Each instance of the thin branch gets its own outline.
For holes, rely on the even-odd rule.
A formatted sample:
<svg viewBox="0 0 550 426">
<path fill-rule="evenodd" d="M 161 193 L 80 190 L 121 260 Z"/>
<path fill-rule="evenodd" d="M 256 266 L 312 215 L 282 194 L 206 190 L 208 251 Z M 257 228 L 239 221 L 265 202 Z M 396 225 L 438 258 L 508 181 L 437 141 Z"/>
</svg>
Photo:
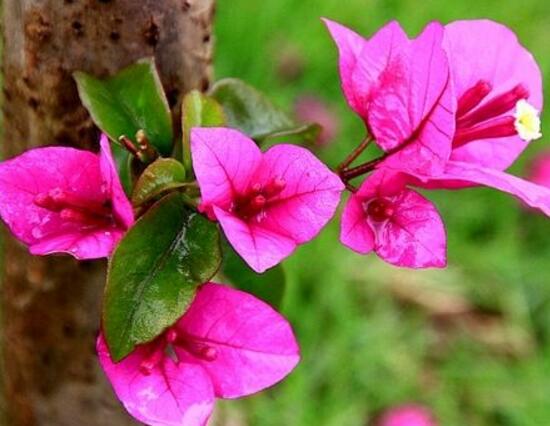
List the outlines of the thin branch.
<svg viewBox="0 0 550 426">
<path fill-rule="evenodd" d="M 381 155 L 382 156 L 350 169 L 344 170 L 339 174 L 345 183 L 346 183 L 350 180 L 370 172 L 381 162 L 387 158 L 388 154 Z"/>
<path fill-rule="evenodd" d="M 354 151 L 351 152 L 346 158 L 335 170 L 340 174 L 345 170 L 346 170 L 349 165 L 365 150 L 372 141 L 372 138 L 369 134 L 361 143 L 360 145 L 356 147 Z"/>
</svg>

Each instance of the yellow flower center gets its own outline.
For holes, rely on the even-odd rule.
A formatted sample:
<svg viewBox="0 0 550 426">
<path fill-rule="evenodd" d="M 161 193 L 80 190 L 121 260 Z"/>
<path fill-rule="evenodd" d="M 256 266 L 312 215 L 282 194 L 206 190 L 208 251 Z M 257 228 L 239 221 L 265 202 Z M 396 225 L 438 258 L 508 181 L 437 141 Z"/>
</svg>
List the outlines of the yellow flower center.
<svg viewBox="0 0 550 426">
<path fill-rule="evenodd" d="M 536 108 L 531 105 L 525 100 L 521 99 L 516 104 L 516 110 L 514 114 L 515 120 L 514 124 L 517 132 L 521 139 L 527 142 L 538 139 L 542 136 L 541 129 L 541 123 L 539 113 Z"/>
</svg>

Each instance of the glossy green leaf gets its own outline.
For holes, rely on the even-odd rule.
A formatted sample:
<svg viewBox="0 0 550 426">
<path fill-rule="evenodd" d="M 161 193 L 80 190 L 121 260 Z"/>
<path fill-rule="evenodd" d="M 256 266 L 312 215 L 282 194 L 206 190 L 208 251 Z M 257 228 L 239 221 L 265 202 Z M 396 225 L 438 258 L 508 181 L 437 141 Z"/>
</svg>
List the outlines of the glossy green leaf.
<svg viewBox="0 0 550 426">
<path fill-rule="evenodd" d="M 121 135 L 125 135 L 135 141 L 135 133 L 142 128 L 151 142 L 161 154 L 167 155 L 171 153 L 173 134 L 170 110 L 153 59 L 149 58 L 141 60 L 107 79 L 99 79 L 83 72 L 75 72 L 74 77 L 77 83 L 81 100 L 90 113 L 96 125 L 116 142 Z"/>
<path fill-rule="evenodd" d="M 224 256 L 222 270 L 223 276 L 235 287 L 252 294 L 268 303 L 277 309 L 280 307 L 284 296 L 286 278 L 282 265 L 278 265 L 261 274 L 259 274 L 252 270 L 234 250 L 227 242 L 224 245 Z"/>
<path fill-rule="evenodd" d="M 132 195 L 132 202 L 135 207 L 142 205 L 157 197 L 166 191 L 184 186 L 186 174 L 183 165 L 175 159 L 167 158 L 159 158 L 147 167 L 136 182 Z"/>
<path fill-rule="evenodd" d="M 183 159 L 186 170 L 191 170 L 190 137 L 190 132 L 193 127 L 220 127 L 226 125 L 226 118 L 222 106 L 214 99 L 201 93 L 197 90 L 193 90 L 184 97 L 182 107 L 182 123 L 183 145 Z"/>
<path fill-rule="evenodd" d="M 222 105 L 227 117 L 228 125 L 244 132 L 260 143 L 266 139 L 280 136 L 291 137 L 299 141 L 306 142 L 317 137 L 320 128 L 317 124 L 297 125 L 289 115 L 274 105 L 259 91 L 240 80 L 230 78 L 220 80 L 213 85 L 210 95 Z"/>
<path fill-rule="evenodd" d="M 308 144 L 313 144 L 317 141 L 322 130 L 321 124 L 313 123 L 309 123 L 291 129 L 273 133 L 268 137 L 261 140 L 262 144 L 264 148 L 277 144 L 281 138 L 287 143 Z"/>
<path fill-rule="evenodd" d="M 194 298 L 197 286 L 209 280 L 217 271 L 221 262 L 221 254 L 219 233 L 216 225 L 185 205 L 181 194 L 175 193 L 166 197 L 153 206 L 129 231 L 115 251 L 110 261 L 104 301 L 103 324 L 105 335 L 113 358 L 117 361 L 129 354 L 137 344 L 149 342 L 182 316 Z"/>
</svg>

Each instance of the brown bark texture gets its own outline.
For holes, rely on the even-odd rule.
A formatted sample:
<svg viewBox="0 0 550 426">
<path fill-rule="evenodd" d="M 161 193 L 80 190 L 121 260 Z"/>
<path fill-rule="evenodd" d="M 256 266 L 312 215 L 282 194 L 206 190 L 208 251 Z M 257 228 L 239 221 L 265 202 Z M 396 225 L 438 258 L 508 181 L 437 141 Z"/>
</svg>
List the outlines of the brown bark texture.
<svg viewBox="0 0 550 426">
<path fill-rule="evenodd" d="M 177 118 L 182 94 L 193 88 L 206 89 L 210 80 L 212 44 L 211 30 L 215 0 L 3 0 L 3 30 L 4 116 L 3 155 L 8 158 L 34 146 L 57 145 L 96 149 L 98 133 L 80 102 L 71 74 L 74 70 L 82 70 L 100 77 L 107 76 L 143 57 L 155 56 L 173 112 Z M 47 426 L 128 425 L 135 424 L 117 402 L 97 363 L 94 346 L 99 324 L 101 299 L 105 275 L 105 262 L 78 262 L 66 256 L 52 257 L 31 257 L 23 246 L 7 236 L 5 243 L 5 271 L 1 291 L 2 332 L 2 380 L 5 395 L 2 426 Z"/>
</svg>

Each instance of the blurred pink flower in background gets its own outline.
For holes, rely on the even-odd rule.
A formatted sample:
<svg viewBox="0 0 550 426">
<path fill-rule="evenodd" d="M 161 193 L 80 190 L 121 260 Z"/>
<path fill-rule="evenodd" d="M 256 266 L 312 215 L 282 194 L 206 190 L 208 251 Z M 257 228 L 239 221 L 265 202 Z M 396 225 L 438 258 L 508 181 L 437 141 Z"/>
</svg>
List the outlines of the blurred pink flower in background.
<svg viewBox="0 0 550 426">
<path fill-rule="evenodd" d="M 277 39 L 277 40 L 272 47 L 273 51 L 273 59 L 276 65 L 276 74 L 284 83 L 293 83 L 303 76 L 306 65 L 306 62 L 301 48 L 288 40 L 283 40 Z"/>
<path fill-rule="evenodd" d="M 312 95 L 302 95 L 297 98 L 294 107 L 295 118 L 302 123 L 309 123 L 313 122 L 322 125 L 322 130 L 316 143 L 318 146 L 322 146 L 326 145 L 335 139 L 339 131 L 340 123 L 336 113 L 331 109 L 329 104 L 319 97 Z"/>
<path fill-rule="evenodd" d="M 408 405 L 403 405 L 394 407 L 387 410 L 378 421 L 377 426 L 437 426 L 437 423 L 429 409 L 419 405 L 412 404 Z"/>
<path fill-rule="evenodd" d="M 550 151 L 544 151 L 537 156 L 531 164 L 528 171 L 527 176 L 529 180 L 539 185 L 545 186 L 550 188 Z"/>
</svg>

